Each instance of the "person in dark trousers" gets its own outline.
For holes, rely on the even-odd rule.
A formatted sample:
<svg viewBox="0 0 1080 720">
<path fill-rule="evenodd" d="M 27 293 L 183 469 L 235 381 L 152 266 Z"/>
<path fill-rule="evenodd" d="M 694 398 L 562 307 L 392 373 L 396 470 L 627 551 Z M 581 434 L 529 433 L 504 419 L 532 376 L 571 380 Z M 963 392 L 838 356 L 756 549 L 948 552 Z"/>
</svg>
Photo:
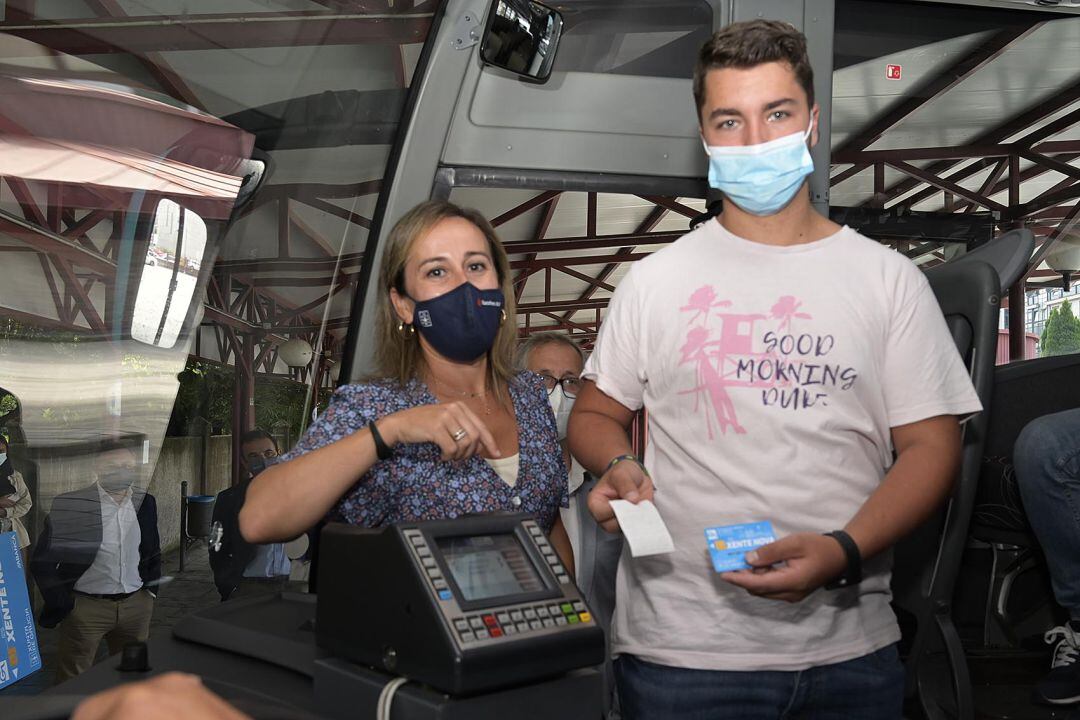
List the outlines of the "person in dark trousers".
<svg viewBox="0 0 1080 720">
<path fill-rule="evenodd" d="M 118 444 L 110 444 L 98 455 L 95 466 L 96 482 L 84 488 L 55 497 L 41 536 L 32 553 L 30 567 L 45 602 L 38 621 L 44 628 L 60 627 L 56 682 L 62 682 L 83 672 L 92 665 L 102 638 L 107 642 L 110 654 L 117 654 L 127 643 L 147 640 L 154 602 L 152 589 L 161 578 L 161 558 L 156 501 L 152 495 L 136 485 L 138 474 L 134 452 Z"/>
<path fill-rule="evenodd" d="M 1076 562 L 1080 554 L 1080 407 L 1035 419 L 1025 426 L 1015 444 L 1013 457 L 1017 482 L 1032 529 L 1045 551 L 1055 599 L 1068 613 L 1070 619 L 1063 625 L 1055 627 L 1045 633 L 1045 641 L 1053 647 L 1050 673 L 1035 687 L 1036 700 L 1057 705 L 1080 703 L 1080 565 Z"/>
<path fill-rule="evenodd" d="M 271 585 L 279 589 L 284 588 L 288 580 L 291 564 L 283 543 L 259 545 L 246 542 L 239 532 L 238 516 L 251 480 L 276 460 L 279 454 L 277 443 L 270 434 L 260 429 L 254 429 L 241 436 L 241 458 L 247 476 L 240 484 L 219 493 L 215 502 L 212 521 L 213 533 L 221 539 L 210 544 L 210 563 L 215 583 L 223 602 L 235 596 L 241 586 Z"/>
</svg>

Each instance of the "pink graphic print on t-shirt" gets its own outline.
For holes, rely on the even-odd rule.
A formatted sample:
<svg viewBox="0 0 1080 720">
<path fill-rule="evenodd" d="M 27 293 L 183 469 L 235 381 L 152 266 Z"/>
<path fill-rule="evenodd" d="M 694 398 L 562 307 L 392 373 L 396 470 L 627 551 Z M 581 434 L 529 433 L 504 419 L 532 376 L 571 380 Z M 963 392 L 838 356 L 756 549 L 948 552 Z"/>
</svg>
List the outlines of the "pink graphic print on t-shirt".
<svg viewBox="0 0 1080 720">
<path fill-rule="evenodd" d="M 734 302 L 719 299 L 714 287 L 706 285 L 695 290 L 680 311 L 689 315 L 686 333 L 680 352 L 680 364 L 694 366 L 695 385 L 679 393 L 694 395 L 694 413 L 701 412 L 704 401 L 708 438 L 714 438 L 713 420 L 725 436 L 729 428 L 739 435 L 748 432 L 740 422 L 731 390 L 743 388 L 761 389 L 760 402 L 767 407 L 795 410 L 828 405 L 829 388 L 850 389 L 858 375 L 854 369 L 828 363 L 827 356 L 836 345 L 832 335 L 817 335 L 794 327 L 794 321 L 813 320 L 809 313 L 801 311 L 802 302 L 790 295 L 780 296 L 767 314 L 730 312 Z"/>
</svg>

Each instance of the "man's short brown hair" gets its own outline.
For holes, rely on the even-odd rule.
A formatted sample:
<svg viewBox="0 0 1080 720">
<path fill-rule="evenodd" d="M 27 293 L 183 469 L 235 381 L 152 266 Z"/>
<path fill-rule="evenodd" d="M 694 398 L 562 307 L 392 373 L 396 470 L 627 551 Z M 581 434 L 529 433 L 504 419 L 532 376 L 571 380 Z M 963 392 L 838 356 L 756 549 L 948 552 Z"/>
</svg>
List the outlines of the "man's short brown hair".
<svg viewBox="0 0 1080 720">
<path fill-rule="evenodd" d="M 797 81 L 806 93 L 809 107 L 814 105 L 813 74 L 808 56 L 805 36 L 791 24 L 780 21 L 759 19 L 729 25 L 716 32 L 701 48 L 694 71 L 693 82 L 693 92 L 700 120 L 705 100 L 705 77 L 709 71 L 726 68 L 748 69 L 768 62 L 779 62 L 787 64 L 795 74 Z"/>
</svg>

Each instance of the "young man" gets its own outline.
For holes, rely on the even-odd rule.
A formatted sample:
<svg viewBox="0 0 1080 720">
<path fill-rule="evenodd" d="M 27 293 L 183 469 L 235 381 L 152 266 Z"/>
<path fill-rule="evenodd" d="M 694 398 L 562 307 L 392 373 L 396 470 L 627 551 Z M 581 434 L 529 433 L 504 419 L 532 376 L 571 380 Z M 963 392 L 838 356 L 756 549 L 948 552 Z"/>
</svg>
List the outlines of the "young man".
<svg viewBox="0 0 1080 720">
<path fill-rule="evenodd" d="M 110 655 L 119 653 L 125 644 L 147 640 L 154 604 L 152 588 L 161 577 L 161 557 L 155 498 L 136 484 L 139 474 L 132 449 L 110 442 L 96 458 L 96 482 L 85 488 L 60 495 L 54 499 L 41 536 L 33 550 L 30 568 L 45 602 L 38 622 L 47 629 L 60 624 L 56 683 L 62 682 L 90 669 L 102 638 L 107 642 Z"/>
<path fill-rule="evenodd" d="M 721 29 L 702 49 L 693 77 L 701 134 L 710 156 L 710 184 L 724 193 L 724 213 L 634 266 L 620 284 L 583 375 L 586 382 L 570 420 L 571 453 L 602 479 L 589 498 L 590 511 L 606 529 L 617 530 L 610 500 L 654 501 L 676 543 L 672 554 L 620 560 L 613 644 L 622 710 L 626 718 L 901 717 L 903 674 L 895 645 L 901 634 L 889 606 L 889 547 L 923 520 L 947 496 L 959 462 L 960 435 L 957 417 L 982 409 L 924 275 L 904 257 L 821 216 L 811 207 L 805 182 L 813 167 L 808 148 L 817 142 L 817 109 L 804 37 L 788 24 L 758 20 Z M 753 571 L 715 573 L 706 548 L 705 528 L 770 520 L 778 540 L 746 554 Z M 633 457 L 625 429 L 642 406 L 649 409 L 649 443 L 643 461 Z"/>
</svg>

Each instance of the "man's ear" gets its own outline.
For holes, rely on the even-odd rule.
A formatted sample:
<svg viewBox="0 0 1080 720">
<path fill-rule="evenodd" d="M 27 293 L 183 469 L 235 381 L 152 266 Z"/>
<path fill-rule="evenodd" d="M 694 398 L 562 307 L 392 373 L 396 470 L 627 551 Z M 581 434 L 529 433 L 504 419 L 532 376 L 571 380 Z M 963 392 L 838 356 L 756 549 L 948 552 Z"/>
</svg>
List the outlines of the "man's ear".
<svg viewBox="0 0 1080 720">
<path fill-rule="evenodd" d="M 390 288 L 389 293 L 391 302 L 400 321 L 409 324 L 413 324 L 414 306 L 413 301 L 399 294 L 396 288 Z"/>
<path fill-rule="evenodd" d="M 812 119 L 810 141 L 810 146 L 813 147 L 817 144 L 819 139 L 818 126 L 820 114 L 820 107 L 816 102 L 811 109 L 811 115 Z"/>
</svg>

